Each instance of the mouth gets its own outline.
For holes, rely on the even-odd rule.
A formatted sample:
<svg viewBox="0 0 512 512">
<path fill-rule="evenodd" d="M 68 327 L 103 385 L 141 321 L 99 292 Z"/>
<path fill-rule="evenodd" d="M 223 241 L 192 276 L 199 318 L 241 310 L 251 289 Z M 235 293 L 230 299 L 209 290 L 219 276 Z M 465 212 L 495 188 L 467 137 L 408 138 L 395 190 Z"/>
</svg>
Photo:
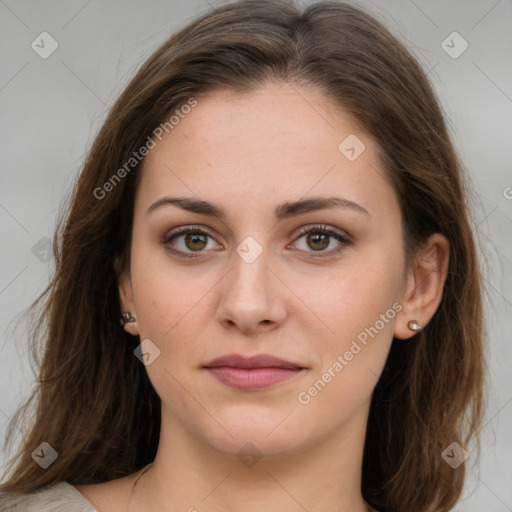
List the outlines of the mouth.
<svg viewBox="0 0 512 512">
<path fill-rule="evenodd" d="M 237 354 L 231 354 L 214 360 L 203 366 L 216 380 L 228 386 L 236 389 L 249 391 L 254 390 L 261 390 L 288 380 L 304 372 L 307 368 L 297 363 L 289 361 L 266 354 L 247 357 Z"/>
</svg>

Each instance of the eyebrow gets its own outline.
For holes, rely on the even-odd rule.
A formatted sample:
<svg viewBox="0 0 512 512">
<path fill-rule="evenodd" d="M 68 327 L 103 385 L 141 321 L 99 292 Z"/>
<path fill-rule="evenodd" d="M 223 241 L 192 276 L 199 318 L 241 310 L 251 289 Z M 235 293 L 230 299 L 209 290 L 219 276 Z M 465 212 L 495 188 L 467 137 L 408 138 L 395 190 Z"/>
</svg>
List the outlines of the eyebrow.
<svg viewBox="0 0 512 512">
<path fill-rule="evenodd" d="M 339 197 L 316 197 L 308 199 L 281 203 L 275 209 L 274 215 L 276 220 L 280 220 L 319 210 L 335 208 L 347 209 L 370 217 L 369 212 L 362 206 L 350 200 Z M 221 219 L 226 219 L 226 212 L 222 207 L 205 201 L 187 197 L 175 197 L 165 196 L 154 203 L 148 208 L 146 215 L 163 206 L 168 205 L 175 206 L 187 211 L 199 214 L 207 215 Z"/>
</svg>

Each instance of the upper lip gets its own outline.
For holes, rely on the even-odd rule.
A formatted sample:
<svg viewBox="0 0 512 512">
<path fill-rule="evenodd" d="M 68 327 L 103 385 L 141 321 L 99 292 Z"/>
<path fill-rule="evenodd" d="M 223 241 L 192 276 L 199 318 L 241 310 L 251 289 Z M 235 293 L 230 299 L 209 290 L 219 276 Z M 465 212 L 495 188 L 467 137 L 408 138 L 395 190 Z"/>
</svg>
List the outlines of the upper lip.
<svg viewBox="0 0 512 512">
<path fill-rule="evenodd" d="M 305 368 L 300 364 L 282 359 L 271 355 L 265 354 L 250 356 L 245 356 L 238 354 L 229 354 L 215 359 L 204 365 L 205 368 L 222 367 L 220 366 L 239 368 L 270 368 L 268 367 L 279 368 L 302 369 Z"/>
</svg>

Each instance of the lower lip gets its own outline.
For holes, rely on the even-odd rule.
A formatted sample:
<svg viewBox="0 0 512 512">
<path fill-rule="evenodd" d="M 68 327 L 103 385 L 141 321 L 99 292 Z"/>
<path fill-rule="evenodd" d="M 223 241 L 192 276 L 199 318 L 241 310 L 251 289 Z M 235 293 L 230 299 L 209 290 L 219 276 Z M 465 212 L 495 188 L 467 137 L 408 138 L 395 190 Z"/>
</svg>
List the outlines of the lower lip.
<svg viewBox="0 0 512 512">
<path fill-rule="evenodd" d="M 219 381 L 231 387 L 243 390 L 261 390 L 294 377 L 302 371 L 301 369 L 281 368 L 245 368 L 223 367 L 207 368 L 210 374 Z"/>
</svg>

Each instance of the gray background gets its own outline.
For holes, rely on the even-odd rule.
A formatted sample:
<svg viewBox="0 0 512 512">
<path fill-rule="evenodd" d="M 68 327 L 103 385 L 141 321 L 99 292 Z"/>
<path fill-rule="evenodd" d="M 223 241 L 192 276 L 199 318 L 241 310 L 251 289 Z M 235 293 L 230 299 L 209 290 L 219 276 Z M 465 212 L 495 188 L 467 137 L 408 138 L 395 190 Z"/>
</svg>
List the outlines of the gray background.
<svg viewBox="0 0 512 512">
<path fill-rule="evenodd" d="M 47 257 L 58 210 L 110 105 L 146 57 L 174 31 L 220 2 L 201 0 L 188 1 L 96 0 L 46 1 L 0 0 L 0 144 L 1 166 L 0 210 L 1 242 L 0 299 L 0 348 L 0 435 L 4 435 L 7 422 L 35 382 L 28 360 L 27 342 L 23 321 L 18 330 L 13 330 L 17 316 L 46 286 L 52 263 Z M 512 0 L 388 0 L 380 2 L 360 1 L 406 43 L 428 72 L 446 113 L 452 134 L 472 182 L 475 197 L 473 207 L 482 247 L 488 258 L 486 281 L 491 293 L 487 306 L 489 326 L 487 345 L 490 372 L 490 395 L 486 422 L 482 432 L 482 459 L 476 466 L 470 450 L 468 485 L 458 511 L 512 512 L 512 388 L 509 381 L 512 366 L 511 313 L 512 209 L 511 137 L 512 105 Z M 56 52 L 43 60 L 30 45 L 45 30 L 59 43 Z M 470 46 L 456 59 L 444 50 L 441 43 L 456 30 Z M 448 38 L 452 53 L 462 48 L 460 40 Z"/>
</svg>

